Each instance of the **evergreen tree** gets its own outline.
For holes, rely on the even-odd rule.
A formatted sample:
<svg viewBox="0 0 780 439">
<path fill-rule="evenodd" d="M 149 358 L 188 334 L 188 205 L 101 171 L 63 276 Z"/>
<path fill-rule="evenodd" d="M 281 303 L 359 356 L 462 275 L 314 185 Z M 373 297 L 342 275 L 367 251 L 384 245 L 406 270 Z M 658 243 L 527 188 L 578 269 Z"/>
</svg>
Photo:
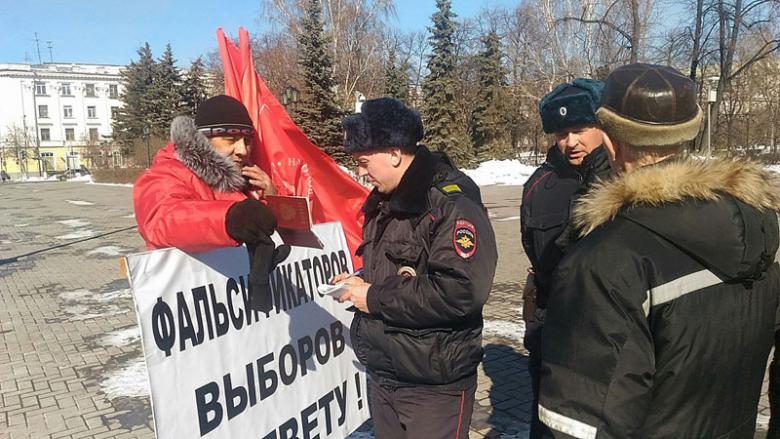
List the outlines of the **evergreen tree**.
<svg viewBox="0 0 780 439">
<path fill-rule="evenodd" d="M 429 73 L 423 84 L 423 114 L 426 134 L 425 141 L 431 149 L 445 151 L 457 166 L 463 166 L 471 162 L 473 157 L 465 131 L 458 122 L 456 100 L 456 92 L 458 81 L 456 73 L 456 61 L 453 38 L 455 14 L 451 10 L 451 0 L 436 0 L 438 11 L 432 15 L 433 26 L 429 28 L 431 35 L 429 39 L 433 51 L 427 60 Z"/>
<path fill-rule="evenodd" d="M 164 54 L 157 62 L 153 82 L 146 97 L 148 104 L 152 109 L 150 120 L 152 132 L 161 137 L 165 138 L 174 117 L 182 111 L 181 76 L 177 69 L 170 44 L 167 44 Z"/>
<path fill-rule="evenodd" d="M 323 31 L 323 23 L 321 19 L 321 5 L 319 0 L 306 0 L 298 43 L 299 47 L 299 60 L 303 81 L 303 98 L 295 112 L 297 123 L 306 135 L 319 147 L 340 163 L 347 163 L 349 158 L 342 150 L 343 133 L 341 126 L 342 113 L 336 104 L 334 92 L 335 84 L 332 72 L 332 63 L 327 49 L 328 40 Z"/>
<path fill-rule="evenodd" d="M 483 50 L 478 57 L 478 96 L 473 109 L 471 121 L 471 136 L 478 161 L 509 158 L 511 151 L 511 145 L 509 125 L 509 115 L 505 104 L 507 100 L 506 81 L 507 72 L 502 63 L 503 56 L 501 51 L 500 40 L 494 29 L 482 37 Z"/>
<path fill-rule="evenodd" d="M 396 60 L 395 50 L 391 50 L 385 67 L 384 78 L 384 92 L 385 96 L 392 97 L 397 99 L 407 104 L 409 99 L 409 86 L 410 80 L 406 70 L 406 65 L 399 66 Z"/>
<path fill-rule="evenodd" d="M 183 110 L 194 116 L 197 112 L 199 105 L 208 97 L 205 70 L 202 57 L 198 57 L 192 62 L 182 85 L 181 95 L 182 93 Z"/>
<path fill-rule="evenodd" d="M 156 66 L 149 43 L 145 43 L 138 51 L 139 59 L 130 63 L 121 73 L 123 86 L 120 99 L 123 103 L 113 124 L 114 137 L 122 143 L 127 144 L 144 136 L 144 127 L 150 123 L 150 117 L 152 113 L 151 103 L 147 97 L 154 80 Z"/>
</svg>

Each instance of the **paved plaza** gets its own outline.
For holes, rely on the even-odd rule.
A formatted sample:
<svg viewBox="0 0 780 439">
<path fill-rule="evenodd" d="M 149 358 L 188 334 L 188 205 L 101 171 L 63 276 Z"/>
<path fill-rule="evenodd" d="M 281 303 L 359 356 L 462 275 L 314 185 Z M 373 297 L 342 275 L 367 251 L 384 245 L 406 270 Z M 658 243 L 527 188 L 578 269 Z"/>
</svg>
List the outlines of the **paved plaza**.
<svg viewBox="0 0 780 439">
<path fill-rule="evenodd" d="M 130 187 L 63 182 L 0 184 L 0 260 L 45 249 L 49 250 L 0 265 L 0 439 L 42 438 L 155 438 L 138 327 L 127 280 L 119 272 L 119 257 L 143 250 L 143 242 L 135 230 Z M 479 371 L 479 382 L 470 438 L 526 438 L 531 396 L 523 346 L 520 292 L 528 262 L 520 247 L 518 215 L 521 187 L 491 186 L 482 189 L 499 244 L 499 263 L 493 291 L 485 311 L 485 361 Z M 764 389 L 758 421 L 760 429 L 766 429 L 768 411 Z M 360 430 L 370 431 L 370 424 Z"/>
</svg>

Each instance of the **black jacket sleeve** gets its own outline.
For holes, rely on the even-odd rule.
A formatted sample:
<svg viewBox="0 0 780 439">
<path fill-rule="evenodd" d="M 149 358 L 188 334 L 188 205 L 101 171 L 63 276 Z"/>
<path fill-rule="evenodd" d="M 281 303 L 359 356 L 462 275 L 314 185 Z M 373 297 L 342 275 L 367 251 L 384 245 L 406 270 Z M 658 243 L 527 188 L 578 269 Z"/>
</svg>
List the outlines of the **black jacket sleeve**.
<svg viewBox="0 0 780 439">
<path fill-rule="evenodd" d="M 389 325 L 410 328 L 447 327 L 453 323 L 478 315 L 486 302 L 491 289 L 496 267 L 497 255 L 494 233 L 482 206 L 460 194 L 449 198 L 443 208 L 441 217 L 432 223 L 427 272 L 414 277 L 392 276 L 379 283 L 373 284 L 368 291 L 367 302 L 370 313 L 380 316 Z M 455 231 L 458 221 L 467 221 L 474 226 L 476 238 L 476 249 L 470 257 L 460 256 L 455 247 Z"/>
<path fill-rule="evenodd" d="M 554 437 L 625 438 L 638 437 L 652 396 L 651 391 L 655 372 L 654 344 L 643 306 L 647 296 L 646 277 L 640 258 L 622 254 L 615 248 L 593 250 L 597 243 L 592 246 L 577 246 L 560 262 L 554 277 L 543 334 L 542 349 L 543 360 L 540 390 L 540 419 L 553 430 Z M 585 238 L 598 240 L 597 233 Z"/>
</svg>

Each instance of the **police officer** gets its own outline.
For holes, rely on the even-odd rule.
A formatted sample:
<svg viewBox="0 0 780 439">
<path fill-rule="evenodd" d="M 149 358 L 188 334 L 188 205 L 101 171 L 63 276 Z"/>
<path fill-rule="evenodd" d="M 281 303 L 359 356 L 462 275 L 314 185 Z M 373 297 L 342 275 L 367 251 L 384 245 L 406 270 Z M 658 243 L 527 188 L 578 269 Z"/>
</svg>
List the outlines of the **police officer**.
<svg viewBox="0 0 780 439">
<path fill-rule="evenodd" d="M 419 115 L 395 99 L 381 98 L 365 101 L 361 113 L 344 118 L 345 148 L 358 163 L 359 175 L 366 176 L 374 188 L 364 204 L 363 242 L 356 252 L 363 258 L 364 274 L 360 277 L 344 273 L 334 277 L 333 282 L 346 282 L 349 286 L 340 301 L 351 301 L 357 309 L 351 328 L 352 343 L 358 358 L 367 368 L 371 383 L 370 399 L 375 433 L 378 439 L 467 438 L 477 384 L 476 371 L 483 355 L 481 337 L 483 324 L 482 310 L 491 289 L 497 260 L 495 237 L 482 202 L 479 189 L 471 179 L 454 167 L 445 154 L 431 151 L 417 143 L 424 134 Z"/>
<path fill-rule="evenodd" d="M 541 100 L 539 107 L 543 128 L 546 134 L 554 134 L 556 143 L 549 148 L 546 160 L 525 183 L 521 208 L 521 222 L 522 244 L 531 264 L 524 292 L 523 318 L 527 323 L 524 344 L 530 355 L 529 364 L 534 400 L 532 411 L 531 438 L 538 438 L 546 428 L 538 419 L 539 369 L 541 365 L 541 334 L 552 274 L 573 236 L 569 223 L 570 207 L 577 198 L 585 192 L 596 179 L 606 179 L 610 173 L 608 156 L 603 144 L 609 140 L 598 126 L 595 113 L 599 106 L 604 85 L 601 81 L 579 78 L 570 83 L 562 83 Z"/>
</svg>

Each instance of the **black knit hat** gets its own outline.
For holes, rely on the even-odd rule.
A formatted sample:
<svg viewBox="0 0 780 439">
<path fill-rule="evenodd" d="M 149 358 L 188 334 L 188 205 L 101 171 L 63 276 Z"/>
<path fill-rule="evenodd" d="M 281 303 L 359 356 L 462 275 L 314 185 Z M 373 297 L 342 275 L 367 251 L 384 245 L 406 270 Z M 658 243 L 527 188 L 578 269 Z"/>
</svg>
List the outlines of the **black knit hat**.
<svg viewBox="0 0 780 439">
<path fill-rule="evenodd" d="M 344 150 L 349 153 L 355 153 L 393 147 L 414 147 L 423 136 L 423 126 L 419 114 L 396 99 L 388 98 L 379 98 L 365 101 L 361 108 L 361 112 L 345 117 L 342 121 L 342 125 L 345 131 Z"/>
<path fill-rule="evenodd" d="M 254 132 L 254 128 L 248 112 L 246 108 L 241 102 L 234 98 L 226 95 L 218 95 L 202 102 L 198 108 L 197 114 L 195 118 L 195 124 L 198 131 L 202 133 L 207 137 L 228 136 L 252 136 Z"/>
</svg>

